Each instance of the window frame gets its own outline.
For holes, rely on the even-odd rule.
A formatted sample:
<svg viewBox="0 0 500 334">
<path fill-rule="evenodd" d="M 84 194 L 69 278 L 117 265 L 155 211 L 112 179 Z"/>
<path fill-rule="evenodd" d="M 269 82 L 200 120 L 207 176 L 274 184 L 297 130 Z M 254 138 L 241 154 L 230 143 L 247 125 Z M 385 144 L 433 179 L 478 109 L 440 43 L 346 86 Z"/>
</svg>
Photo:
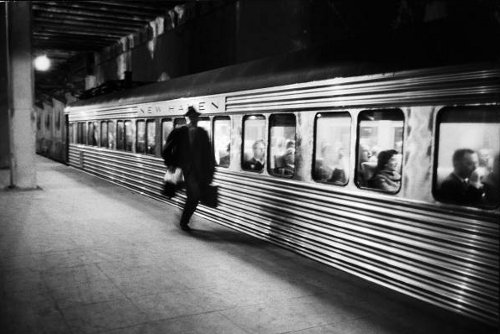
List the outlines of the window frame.
<svg viewBox="0 0 500 334">
<path fill-rule="evenodd" d="M 470 208 L 486 210 L 497 210 L 500 206 L 500 202 L 493 206 L 483 205 L 462 204 L 444 201 L 440 198 L 439 190 L 437 189 L 438 177 L 440 137 L 441 132 L 440 127 L 442 115 L 450 110 L 452 110 L 456 112 L 467 111 L 472 109 L 480 111 L 490 110 L 495 111 L 500 109 L 500 106 L 444 106 L 437 111 L 434 120 L 434 151 L 432 157 L 433 160 L 432 165 L 432 178 L 431 191 L 433 199 L 443 205 L 451 205 L 462 208 Z M 495 112 L 491 113 L 495 115 Z"/>
<path fill-rule="evenodd" d="M 93 142 L 95 128 L 94 130 L 94 122 L 92 121 L 89 122 L 87 122 L 87 145 L 90 146 L 95 146 Z"/>
<path fill-rule="evenodd" d="M 108 121 L 100 121 L 100 125 L 99 142 L 99 146 L 103 148 L 108 148 L 109 144 L 109 126 Z M 106 126 L 106 133 L 105 131 L 106 136 L 104 136 L 103 137 L 104 130 L 103 132 L 103 127 L 104 123 Z M 106 138 L 106 142 L 104 145 L 103 141 L 104 137 Z"/>
<path fill-rule="evenodd" d="M 147 150 L 146 145 L 146 119 L 136 119 L 135 122 L 135 130 L 136 128 L 135 135 L 135 146 L 135 153 L 145 155 Z M 138 151 L 139 137 L 139 123 L 143 123 L 144 125 L 143 139 L 144 149 L 140 151 L 139 149 Z"/>
<path fill-rule="evenodd" d="M 364 109 L 358 112 L 356 119 L 357 120 L 356 127 L 355 160 L 354 179 L 354 183 L 358 189 L 377 192 L 382 194 L 391 195 L 396 195 L 400 193 L 403 187 L 404 173 L 404 159 L 405 135 L 405 131 L 406 119 L 405 114 L 402 109 L 398 108 L 384 108 L 380 109 Z M 394 192 L 384 191 L 384 190 L 361 185 L 358 179 L 359 171 L 359 160 L 360 138 L 361 140 L 360 132 L 361 128 L 360 127 L 361 118 L 359 117 L 366 112 L 391 112 L 393 113 L 398 112 L 402 117 L 402 123 L 403 121 L 402 130 L 402 139 L 401 156 L 402 156 L 400 169 L 400 173 L 401 177 L 400 184 L 398 190 Z M 387 119 L 390 120 L 395 120 L 393 119 Z"/>
<path fill-rule="evenodd" d="M 146 119 L 145 128 L 145 154 L 148 155 L 156 156 L 157 148 L 157 144 L 158 128 L 156 119 L 150 118 Z M 154 145 L 154 149 L 152 153 L 148 152 L 148 146 L 149 142 L 148 137 L 149 139 L 148 132 L 149 134 L 148 128 L 148 124 L 152 124 L 151 123 L 153 124 L 154 132 L 154 137 L 153 141 Z"/>
<path fill-rule="evenodd" d="M 125 151 L 125 120 L 121 119 L 122 120 L 117 120 L 116 125 L 116 133 L 115 131 L 116 137 L 115 144 L 116 150 L 123 151 Z M 121 135 L 119 138 L 119 132 L 120 124 L 122 124 Z"/>
<path fill-rule="evenodd" d="M 248 118 L 253 117 L 259 117 L 259 119 L 263 119 L 265 121 L 264 128 L 264 136 L 268 136 L 267 135 L 266 127 L 268 127 L 268 118 L 263 114 L 248 114 L 243 116 L 242 121 L 242 140 L 241 144 L 240 163 L 240 167 L 242 171 L 254 173 L 261 174 L 266 170 L 266 166 L 258 171 L 249 169 L 243 168 L 245 160 L 244 161 L 245 151 L 245 122 Z M 263 140 L 266 145 L 266 155 L 265 164 L 268 164 L 268 151 L 269 147 L 268 142 L 268 138 L 263 138 Z"/>
<path fill-rule="evenodd" d="M 167 140 L 167 139 L 170 134 L 174 129 L 174 119 L 171 117 L 162 117 L 164 118 L 160 118 L 160 133 L 161 131 L 160 138 L 160 143 L 161 149 L 160 147 L 160 152 L 163 152 L 163 150 L 166 144 Z M 171 128 L 166 137 L 164 137 L 164 130 L 163 132 L 164 126 L 164 122 L 167 123 L 169 122 L 171 124 Z"/>
<path fill-rule="evenodd" d="M 214 153 L 214 159 L 216 154 L 215 147 L 215 122 L 219 120 L 228 120 L 229 122 L 229 137 L 230 141 L 229 143 L 230 147 L 230 151 L 228 152 L 231 152 L 231 148 L 232 146 L 231 141 L 232 125 L 231 121 L 231 117 L 226 115 L 219 115 L 213 117 L 211 126 L 212 132 L 211 141 L 212 139 L 212 149 Z M 231 153 L 229 153 L 229 165 L 227 166 L 223 166 L 219 164 L 216 165 L 216 167 L 226 168 L 226 169 L 230 167 L 231 163 Z"/>
<path fill-rule="evenodd" d="M 272 139 L 271 136 L 271 131 L 272 127 L 271 123 L 273 118 L 278 117 L 289 116 L 293 116 L 295 124 L 294 139 L 295 147 L 295 151 L 297 147 L 297 118 L 295 113 L 291 112 L 287 113 L 285 112 L 273 113 L 269 114 L 266 122 L 267 126 L 267 154 L 266 158 L 267 168 L 266 168 L 269 175 L 276 177 L 288 179 L 293 179 L 296 174 L 296 166 L 292 174 L 288 176 L 284 175 L 280 175 L 272 170 L 270 161 L 271 159 L 271 145 L 270 143 Z M 296 156 L 294 160 L 294 166 L 295 164 Z"/>
<path fill-rule="evenodd" d="M 69 144 L 73 144 L 74 143 L 73 139 L 74 129 L 74 123 L 72 122 L 71 121 L 68 125 L 68 138 Z"/>
<path fill-rule="evenodd" d="M 107 148 L 112 150 L 116 150 L 116 138 L 117 140 L 116 133 L 116 122 L 113 120 L 109 120 L 107 121 L 108 137 L 108 144 Z M 110 132 L 113 132 L 113 137 L 114 139 L 112 145 L 110 142 Z"/>
<path fill-rule="evenodd" d="M 352 129 L 353 123 L 353 117 L 348 110 L 343 110 L 333 111 L 329 110 L 331 111 L 317 112 L 314 117 L 313 140 L 313 150 L 311 166 L 311 178 L 314 182 L 331 185 L 339 187 L 345 187 L 354 181 L 356 174 L 356 170 L 352 176 L 351 173 L 353 165 L 351 165 L 352 159 L 352 152 L 353 133 Z M 315 173 L 316 168 L 317 154 L 316 156 L 318 143 L 317 140 L 317 133 L 318 121 L 321 117 L 318 115 L 329 115 L 325 117 L 329 117 L 331 115 L 348 115 L 350 123 L 349 128 L 349 145 L 347 149 L 349 152 L 349 177 L 347 177 L 346 183 L 332 182 L 318 180 Z"/>
<path fill-rule="evenodd" d="M 129 119 L 125 119 L 127 120 L 124 120 L 124 132 L 123 130 L 124 136 L 124 146 L 123 150 L 126 152 L 129 152 L 134 153 L 135 144 L 134 141 L 135 136 L 134 129 L 134 124 L 133 120 Z M 128 145 L 127 144 L 127 123 L 131 125 L 130 126 L 131 136 L 130 135 L 131 140 L 130 145 L 130 149 L 127 149 Z"/>
</svg>

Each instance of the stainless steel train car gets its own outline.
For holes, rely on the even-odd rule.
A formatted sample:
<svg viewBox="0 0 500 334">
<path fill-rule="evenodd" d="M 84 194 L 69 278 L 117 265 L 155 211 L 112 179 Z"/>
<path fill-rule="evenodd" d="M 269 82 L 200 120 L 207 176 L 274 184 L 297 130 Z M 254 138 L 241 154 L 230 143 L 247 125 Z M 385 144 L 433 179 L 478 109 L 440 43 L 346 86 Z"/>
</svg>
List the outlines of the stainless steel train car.
<svg viewBox="0 0 500 334">
<path fill-rule="evenodd" d="M 36 151 L 37 153 L 51 158 L 57 161 L 64 162 L 67 160 L 67 136 L 64 117 L 64 103 L 55 99 L 52 99 L 51 103 L 45 103 L 41 106 L 35 106 L 36 120 Z"/>
<path fill-rule="evenodd" d="M 131 189 L 174 205 L 182 204 L 184 195 L 168 200 L 160 194 L 164 171 L 161 150 L 170 131 L 184 122 L 183 115 L 190 104 L 202 113 L 200 124 L 210 132 L 217 163 L 215 181 L 220 187 L 220 206 L 215 209 L 201 206 L 197 213 L 218 223 L 263 239 L 359 277 L 438 306 L 490 324 L 498 324 L 499 240 L 498 156 L 500 152 L 500 69 L 497 63 L 425 67 L 400 66 L 364 63 L 307 63 L 284 57 L 272 61 L 262 60 L 215 70 L 74 103 L 68 107 L 69 164 Z M 457 174 L 457 151 L 465 152 L 474 168 L 460 181 L 473 183 L 480 194 L 473 198 L 454 198 L 445 188 L 446 180 Z M 374 182 L 387 165 L 392 169 L 378 182 Z M 381 165 L 382 157 L 388 156 L 390 163 Z"/>
</svg>

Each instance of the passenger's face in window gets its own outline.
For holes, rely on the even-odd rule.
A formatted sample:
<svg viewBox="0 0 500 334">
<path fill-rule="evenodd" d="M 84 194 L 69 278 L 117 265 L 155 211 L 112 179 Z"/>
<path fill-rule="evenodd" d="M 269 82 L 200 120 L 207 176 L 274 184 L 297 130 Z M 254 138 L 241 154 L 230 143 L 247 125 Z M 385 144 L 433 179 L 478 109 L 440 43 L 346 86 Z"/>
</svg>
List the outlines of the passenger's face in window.
<svg viewBox="0 0 500 334">
<path fill-rule="evenodd" d="M 464 177 L 469 177 L 473 171 L 477 168 L 479 159 L 478 160 L 478 155 L 475 153 L 472 154 L 468 153 L 464 155 L 463 159 L 457 162 L 456 165 L 456 169 L 459 176 Z"/>
<path fill-rule="evenodd" d="M 389 170 L 398 171 L 399 161 L 399 160 L 398 156 L 394 155 L 390 158 L 390 160 L 386 163 L 385 168 Z"/>
<path fill-rule="evenodd" d="M 263 160 L 265 152 L 265 149 L 263 144 L 261 143 L 259 143 L 253 146 L 253 154 L 254 158 L 259 160 Z"/>
<path fill-rule="evenodd" d="M 479 150 L 478 159 L 479 166 L 488 166 L 490 161 L 490 155 L 489 151 L 485 150 Z"/>
</svg>

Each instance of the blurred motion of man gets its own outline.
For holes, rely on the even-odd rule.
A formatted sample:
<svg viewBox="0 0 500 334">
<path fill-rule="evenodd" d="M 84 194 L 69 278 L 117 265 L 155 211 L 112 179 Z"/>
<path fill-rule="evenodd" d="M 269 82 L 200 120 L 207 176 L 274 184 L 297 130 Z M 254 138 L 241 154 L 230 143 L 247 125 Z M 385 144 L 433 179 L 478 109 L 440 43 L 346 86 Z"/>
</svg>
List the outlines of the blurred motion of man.
<svg viewBox="0 0 500 334">
<path fill-rule="evenodd" d="M 477 204 L 481 201 L 483 193 L 477 173 L 474 173 L 477 168 L 479 159 L 477 153 L 470 149 L 459 149 L 454 152 L 452 159 L 454 171 L 448 175 L 443 182 L 440 189 L 440 194 L 443 200 L 449 202 L 466 205 Z"/>
<path fill-rule="evenodd" d="M 186 194 L 187 196 L 180 222 L 180 227 L 186 231 L 190 231 L 189 220 L 195 211 L 200 200 L 213 178 L 215 167 L 215 160 L 208 134 L 204 129 L 198 126 L 199 113 L 195 108 L 190 106 L 185 114 L 187 125 L 174 129 L 167 139 L 167 144 L 165 150 L 169 152 L 174 151 L 173 157 L 169 161 L 165 161 L 167 166 L 181 167 L 186 187 Z"/>
</svg>

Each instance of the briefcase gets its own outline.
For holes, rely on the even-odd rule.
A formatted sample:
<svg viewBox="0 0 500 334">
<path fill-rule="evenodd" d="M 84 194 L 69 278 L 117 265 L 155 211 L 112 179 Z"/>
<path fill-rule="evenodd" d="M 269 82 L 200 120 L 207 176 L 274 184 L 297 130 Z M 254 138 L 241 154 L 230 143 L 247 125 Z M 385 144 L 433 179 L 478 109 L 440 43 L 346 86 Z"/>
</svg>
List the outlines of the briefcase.
<svg viewBox="0 0 500 334">
<path fill-rule="evenodd" d="M 205 188 L 205 190 L 201 198 L 201 203 L 207 206 L 214 208 L 216 208 L 218 204 L 218 187 L 219 186 L 209 185 Z"/>
<path fill-rule="evenodd" d="M 163 185 L 162 191 L 162 195 L 163 195 L 169 198 L 175 197 L 177 189 L 177 185 L 174 184 L 169 182 L 164 182 Z"/>
</svg>

